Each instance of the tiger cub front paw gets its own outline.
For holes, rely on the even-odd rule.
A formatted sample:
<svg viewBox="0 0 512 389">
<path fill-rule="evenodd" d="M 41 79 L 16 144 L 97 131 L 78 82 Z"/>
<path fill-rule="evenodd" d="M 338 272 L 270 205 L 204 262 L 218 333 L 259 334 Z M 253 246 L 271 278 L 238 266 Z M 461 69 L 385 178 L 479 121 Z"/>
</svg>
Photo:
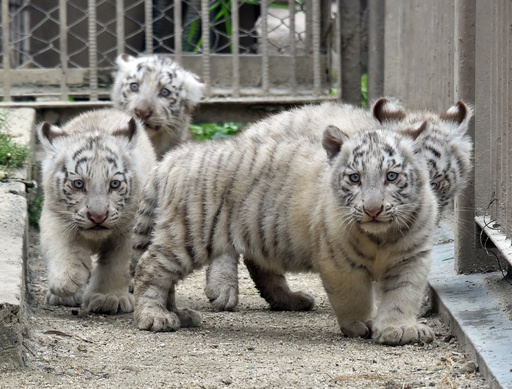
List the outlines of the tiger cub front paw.
<svg viewBox="0 0 512 389">
<path fill-rule="evenodd" d="M 97 293 L 93 292 L 84 295 L 83 304 L 83 309 L 89 312 L 109 314 L 126 313 L 132 312 L 134 308 L 134 296 L 127 292 L 113 293 Z"/>
<path fill-rule="evenodd" d="M 72 297 L 87 283 L 90 273 L 85 267 L 78 267 L 78 266 L 54 274 L 49 277 L 49 293 L 61 298 Z"/>
<path fill-rule="evenodd" d="M 395 326 L 391 325 L 379 327 L 379 326 L 373 328 L 372 339 L 379 343 L 392 346 L 419 343 L 428 343 L 432 342 L 435 336 L 433 331 L 429 326 L 418 323 L 411 325 L 405 325 Z"/>
</svg>

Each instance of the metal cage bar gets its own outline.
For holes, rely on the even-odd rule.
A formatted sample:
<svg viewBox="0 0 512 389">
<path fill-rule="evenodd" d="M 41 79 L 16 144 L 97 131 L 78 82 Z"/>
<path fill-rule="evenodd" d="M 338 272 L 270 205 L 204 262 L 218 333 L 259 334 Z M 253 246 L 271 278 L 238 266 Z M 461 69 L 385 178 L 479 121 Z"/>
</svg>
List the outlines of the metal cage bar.
<svg viewBox="0 0 512 389">
<path fill-rule="evenodd" d="M 206 85 L 204 101 L 213 102 L 302 102 L 337 98 L 327 93 L 333 85 L 329 76 L 324 77 L 324 72 L 333 70 L 326 45 L 340 39 L 324 28 L 330 24 L 325 11 L 330 3 L 326 0 L 318 1 L 306 0 L 300 4 L 295 0 L 283 0 L 277 8 L 274 2 L 265 0 L 255 4 L 234 0 L 221 10 L 224 16 L 219 16 L 212 0 L 155 1 L 151 0 L 60 0 L 45 13 L 48 4 L 43 0 L 11 3 L 7 0 L 1 0 L 3 56 L 1 77 L 3 94 L 0 106 L 54 106 L 107 104 L 112 70 L 116 66 L 115 57 L 125 52 L 135 55 L 154 53 L 170 56 L 184 67 L 201 76 Z M 101 13 L 104 6 L 113 10 L 115 19 Z M 338 68 L 335 80 L 339 94 L 341 75 Z M 190 20 L 193 24 L 194 39 L 189 42 Z M 187 41 L 194 50 L 184 52 Z M 156 28 L 169 21 L 169 28 Z M 21 12 L 23 22 L 15 23 L 14 17 L 17 21 Z M 23 38 L 17 43 L 13 43 L 18 35 Z M 332 35 L 324 40 L 325 33 Z"/>
<path fill-rule="evenodd" d="M 261 48 L 262 61 L 261 65 L 262 85 L 262 90 L 266 95 L 269 91 L 269 58 L 268 39 L 266 39 L 268 34 L 268 25 L 267 20 L 264 16 L 262 19 L 262 24 L 263 38 L 260 46 Z M 267 0 L 261 0 L 261 15 L 266 15 L 268 11 Z"/>
<path fill-rule="evenodd" d="M 90 89 L 90 95 L 91 101 L 98 101 L 98 70 L 97 63 L 98 65 L 97 54 L 97 39 L 96 16 L 96 0 L 89 0 L 89 5 L 88 9 L 89 15 L 89 24 L 88 22 L 89 30 L 89 71 L 90 79 L 89 83 Z"/>
<path fill-rule="evenodd" d="M 2 0 L 1 7 L 2 5 L 2 29 L 3 27 L 2 36 L 3 60 L 3 95 L 4 101 L 9 102 L 11 101 L 11 89 L 10 60 L 11 55 L 10 38 L 10 34 L 9 5 L 9 0 Z"/>
<path fill-rule="evenodd" d="M 206 85 L 206 93 L 209 94 L 211 93 L 210 60 L 210 41 L 209 4 L 208 0 L 201 0 L 201 10 L 202 32 L 202 72 L 203 80 Z"/>
<path fill-rule="evenodd" d="M 289 27 L 289 31 L 290 53 L 290 87 L 292 94 L 296 95 L 297 91 L 297 63 L 296 56 L 297 50 L 296 45 L 296 30 L 295 19 L 296 13 L 295 4 L 295 0 L 289 0 L 288 2 L 289 16 L 290 20 Z"/>
<path fill-rule="evenodd" d="M 116 29 L 117 55 L 124 53 L 125 31 L 124 8 L 124 0 L 116 0 Z"/>
<path fill-rule="evenodd" d="M 59 29 L 60 35 L 59 39 L 60 45 L 60 63 L 62 76 L 60 81 L 61 101 L 67 101 L 69 92 L 68 83 L 68 54 L 67 23 L 67 9 L 66 0 L 59 0 Z"/>
<path fill-rule="evenodd" d="M 174 48 L 175 46 L 174 57 L 175 59 L 180 65 L 182 61 L 183 45 L 182 38 L 183 40 L 182 31 L 182 17 L 181 19 L 182 11 L 182 1 L 175 1 L 173 10 L 174 14 Z"/>
<path fill-rule="evenodd" d="M 232 47 L 231 51 L 232 63 L 232 72 L 233 76 L 232 87 L 234 97 L 240 97 L 240 76 L 239 39 L 239 7 L 238 0 L 232 0 L 231 3 L 232 27 Z"/>
</svg>

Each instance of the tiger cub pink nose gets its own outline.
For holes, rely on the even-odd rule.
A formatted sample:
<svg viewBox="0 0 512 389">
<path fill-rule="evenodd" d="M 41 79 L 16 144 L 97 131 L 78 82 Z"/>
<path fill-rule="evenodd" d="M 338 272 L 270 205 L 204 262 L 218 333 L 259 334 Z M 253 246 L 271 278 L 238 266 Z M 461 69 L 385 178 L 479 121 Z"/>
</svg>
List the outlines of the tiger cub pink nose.
<svg viewBox="0 0 512 389">
<path fill-rule="evenodd" d="M 141 119 L 144 120 L 146 120 L 150 118 L 153 112 L 151 111 L 153 110 L 140 110 L 136 109 L 135 112 L 136 116 Z"/>
<path fill-rule="evenodd" d="M 98 225 L 102 223 L 106 220 L 108 216 L 108 212 L 104 214 L 93 214 L 89 212 L 87 212 L 87 216 L 89 220 L 90 220 L 96 224 L 98 224 Z"/>
<path fill-rule="evenodd" d="M 383 208 L 383 206 L 379 207 L 381 208 L 367 208 L 363 207 L 364 212 L 371 217 L 375 218 L 376 217 L 382 212 Z"/>
</svg>

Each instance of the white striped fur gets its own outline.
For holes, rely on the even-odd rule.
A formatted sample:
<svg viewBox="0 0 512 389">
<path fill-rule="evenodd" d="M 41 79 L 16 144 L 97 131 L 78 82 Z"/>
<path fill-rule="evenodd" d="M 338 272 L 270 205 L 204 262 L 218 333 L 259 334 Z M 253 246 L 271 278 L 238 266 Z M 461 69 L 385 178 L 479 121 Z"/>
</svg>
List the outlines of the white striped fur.
<svg viewBox="0 0 512 389">
<path fill-rule="evenodd" d="M 425 127 L 406 136 L 387 130 L 370 130 L 348 135 L 333 126 L 326 128 L 319 147 L 313 136 L 242 136 L 227 140 L 183 145 L 168 154 L 151 176 L 139 205 L 135 230 L 135 244 L 142 255 L 135 270 L 135 322 L 139 329 L 158 331 L 173 331 L 183 327 L 200 325 L 201 317 L 196 311 L 176 308 L 174 292 L 176 284 L 194 270 L 213 262 L 236 263 L 239 253 L 269 276 L 279 279 L 287 272 L 314 272 L 319 273 L 343 334 L 353 337 L 373 337 L 379 344 L 401 344 L 432 341 L 433 331 L 416 321 L 429 269 L 433 232 L 436 224 L 437 206 L 429 181 L 426 163 L 414 155 L 415 139 Z M 374 316 L 374 281 L 383 294 Z M 304 294 L 282 294 L 303 304 Z M 265 288 L 265 281 L 260 279 L 256 286 Z M 279 301 L 287 306 L 295 302 Z"/>
<path fill-rule="evenodd" d="M 148 173 L 156 164 L 156 156 L 141 123 L 122 112 L 110 109 L 87 112 L 73 119 L 62 128 L 43 122 L 37 129 L 38 137 L 47 154 L 43 162 L 42 171 L 44 191 L 44 201 L 40 224 L 42 253 L 48 263 L 48 284 L 47 303 L 54 305 L 81 305 L 87 311 L 102 313 L 132 312 L 133 308 L 133 298 L 128 291 L 129 281 L 129 260 L 131 256 L 131 235 L 137 203 Z M 94 268 L 90 254 L 97 256 L 97 263 Z"/>
<path fill-rule="evenodd" d="M 471 167 L 472 141 L 466 133 L 472 114 L 472 108 L 460 101 L 440 116 L 428 110 L 407 111 L 397 104 L 381 97 L 373 104 L 371 110 L 366 110 L 346 104 L 329 102 L 318 105 L 305 106 L 280 113 L 256 123 L 244 132 L 241 136 L 284 137 L 307 135 L 320 149 L 323 130 L 330 124 L 342 129 L 347 133 L 355 133 L 379 126 L 405 135 L 425 125 L 428 129 L 420 133 L 415 144 L 415 152 L 419 158 L 425 160 L 429 168 L 430 181 L 439 205 L 439 217 L 450 215 L 454 200 L 466 186 Z M 256 265 L 246 261 L 248 269 L 260 292 L 273 310 L 308 310 L 314 308 L 314 301 L 311 296 L 299 292 L 294 294 L 288 287 L 284 276 L 272 277 Z M 208 268 L 205 292 L 215 308 L 222 310 L 234 310 L 237 304 L 237 264 L 224 259 L 213 262 Z"/>
</svg>

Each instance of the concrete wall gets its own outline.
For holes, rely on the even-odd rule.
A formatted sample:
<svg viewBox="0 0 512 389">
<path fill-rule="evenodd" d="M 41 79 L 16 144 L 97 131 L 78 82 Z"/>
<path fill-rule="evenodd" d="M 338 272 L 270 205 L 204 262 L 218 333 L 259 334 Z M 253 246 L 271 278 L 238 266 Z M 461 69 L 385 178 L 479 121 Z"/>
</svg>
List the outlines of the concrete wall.
<svg viewBox="0 0 512 389">
<path fill-rule="evenodd" d="M 496 265 L 496 261 L 491 259 L 480 250 L 479 233 L 481 228 L 474 223 L 475 216 L 488 215 L 507 237 L 512 234 L 512 204 L 506 194 L 512 192 L 512 158 L 511 154 L 512 136 L 508 135 L 512 124 L 509 113 L 512 100 L 511 76 L 512 52 L 509 47 L 512 40 L 510 25 L 512 18 L 512 5 L 507 0 L 493 0 L 487 1 L 465 0 L 448 1 L 440 0 L 385 0 L 385 15 L 383 89 L 385 95 L 397 97 L 408 107 L 427 107 L 442 112 L 459 99 L 475 105 L 475 118 L 469 131 L 475 142 L 474 172 L 468 190 L 456 201 L 456 269 L 460 272 L 486 271 Z"/>
<path fill-rule="evenodd" d="M 23 365 L 22 338 L 25 324 L 22 319 L 26 303 L 26 275 L 25 262 L 27 253 L 28 227 L 26 189 L 24 184 L 15 180 L 5 180 L 0 183 L 0 234 L 2 242 L 0 247 L 0 377 L 2 371 L 17 368 Z M 17 144 L 33 148 L 33 135 L 35 123 L 35 109 L 22 108 L 11 110 L 0 110 L 0 114 L 5 118 L 5 122 L 1 130 L 7 132 Z M 25 179 L 30 179 L 30 162 L 24 168 L 7 172 L 9 177 L 15 177 Z"/>
</svg>

